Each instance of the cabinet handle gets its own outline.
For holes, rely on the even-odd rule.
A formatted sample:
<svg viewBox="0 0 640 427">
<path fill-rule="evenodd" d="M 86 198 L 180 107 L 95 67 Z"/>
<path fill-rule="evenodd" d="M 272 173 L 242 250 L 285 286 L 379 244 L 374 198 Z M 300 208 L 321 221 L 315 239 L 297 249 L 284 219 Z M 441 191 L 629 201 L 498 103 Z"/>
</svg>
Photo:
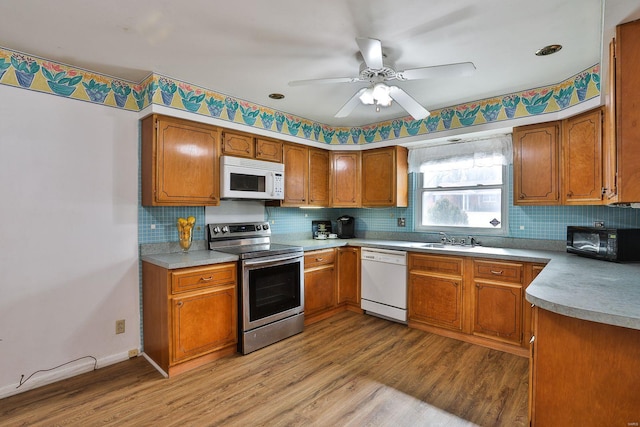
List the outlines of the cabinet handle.
<svg viewBox="0 0 640 427">
<path fill-rule="evenodd" d="M 502 275 L 503 273 L 503 271 L 498 271 L 490 270 L 491 273 L 495 275 Z"/>
<path fill-rule="evenodd" d="M 323 261 L 323 258 L 316 258 L 316 261 L 319 262 Z"/>
<path fill-rule="evenodd" d="M 535 335 L 532 335 L 532 336 L 529 342 L 531 344 L 533 344 L 535 340 Z"/>
<path fill-rule="evenodd" d="M 213 278 L 213 276 L 212 276 L 205 278 L 206 277 L 201 277 L 200 281 L 211 281 Z"/>
</svg>

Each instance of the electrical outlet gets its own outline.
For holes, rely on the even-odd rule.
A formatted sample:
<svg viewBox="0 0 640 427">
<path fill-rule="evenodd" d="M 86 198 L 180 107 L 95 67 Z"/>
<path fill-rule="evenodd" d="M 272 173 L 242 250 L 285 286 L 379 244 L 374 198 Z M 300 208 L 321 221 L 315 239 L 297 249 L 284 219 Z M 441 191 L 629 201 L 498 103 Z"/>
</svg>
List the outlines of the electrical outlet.
<svg viewBox="0 0 640 427">
<path fill-rule="evenodd" d="M 604 228 L 605 226 L 605 222 L 603 221 L 594 221 L 594 224 L 593 224 L 595 228 Z"/>
<path fill-rule="evenodd" d="M 138 350 L 139 349 L 133 349 L 128 351 L 128 357 L 131 358 L 137 357 L 139 353 Z"/>
<path fill-rule="evenodd" d="M 397 226 L 400 227 L 405 227 L 406 225 L 406 219 L 401 217 L 397 218 Z"/>
<path fill-rule="evenodd" d="M 125 332 L 125 320 L 123 319 L 121 319 L 116 321 L 116 334 L 121 334 Z"/>
</svg>

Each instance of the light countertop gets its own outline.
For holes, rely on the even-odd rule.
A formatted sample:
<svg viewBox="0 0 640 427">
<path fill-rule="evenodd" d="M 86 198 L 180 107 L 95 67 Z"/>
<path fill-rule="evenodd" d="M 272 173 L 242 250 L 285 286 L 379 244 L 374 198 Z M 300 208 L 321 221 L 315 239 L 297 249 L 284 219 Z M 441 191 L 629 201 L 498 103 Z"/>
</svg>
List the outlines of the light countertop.
<svg viewBox="0 0 640 427">
<path fill-rule="evenodd" d="M 528 301 L 544 309 L 571 317 L 640 330 L 640 263 L 631 263 L 621 264 L 584 258 L 564 252 L 485 247 L 481 246 L 469 247 L 448 246 L 444 248 L 422 248 L 423 242 L 365 239 L 287 240 L 274 235 L 273 242 L 300 246 L 306 251 L 345 246 L 355 246 L 438 254 L 444 254 L 541 263 L 548 264 L 526 290 L 526 297 Z M 168 269 L 180 268 L 236 261 L 236 256 L 208 250 L 195 250 L 186 254 L 178 253 L 143 255 L 141 259 Z"/>
</svg>

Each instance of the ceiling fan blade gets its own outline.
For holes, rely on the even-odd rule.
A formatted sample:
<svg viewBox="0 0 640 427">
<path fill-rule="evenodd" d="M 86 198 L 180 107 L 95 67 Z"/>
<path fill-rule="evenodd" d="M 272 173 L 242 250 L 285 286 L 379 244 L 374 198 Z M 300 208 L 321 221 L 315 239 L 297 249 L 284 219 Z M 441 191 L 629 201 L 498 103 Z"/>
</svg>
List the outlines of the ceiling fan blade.
<svg viewBox="0 0 640 427">
<path fill-rule="evenodd" d="M 396 77 L 400 80 L 412 80 L 433 78 L 454 77 L 463 77 L 472 75 L 476 70 L 475 65 L 471 62 L 465 62 L 459 63 L 427 67 L 415 68 L 402 71 L 396 73 Z"/>
<path fill-rule="evenodd" d="M 367 67 L 376 70 L 383 68 L 383 61 L 382 46 L 380 40 L 368 38 L 356 38 L 357 43 Z"/>
<path fill-rule="evenodd" d="M 422 106 L 413 98 L 400 88 L 396 86 L 390 86 L 390 97 L 394 100 L 412 116 L 416 120 L 424 119 L 430 115 L 429 111 Z"/>
<path fill-rule="evenodd" d="M 300 86 L 307 85 L 324 84 L 345 83 L 349 83 L 358 82 L 362 80 L 358 77 L 338 77 L 336 78 L 327 78 L 315 79 L 301 80 L 291 81 L 287 84 L 290 86 Z"/>
<path fill-rule="evenodd" d="M 360 96 L 367 88 L 362 88 L 351 97 L 335 115 L 336 119 L 337 118 L 347 117 L 361 102 L 359 98 Z"/>
</svg>

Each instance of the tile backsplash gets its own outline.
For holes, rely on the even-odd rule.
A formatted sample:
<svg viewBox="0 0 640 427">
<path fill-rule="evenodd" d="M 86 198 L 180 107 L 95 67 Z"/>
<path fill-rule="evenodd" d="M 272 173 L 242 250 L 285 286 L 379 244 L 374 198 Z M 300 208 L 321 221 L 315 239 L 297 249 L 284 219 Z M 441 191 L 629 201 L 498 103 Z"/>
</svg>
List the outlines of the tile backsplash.
<svg viewBox="0 0 640 427">
<path fill-rule="evenodd" d="M 640 209 L 611 206 L 513 206 L 512 191 L 508 187 L 509 201 L 509 229 L 507 237 L 527 239 L 560 240 L 566 239 L 566 225 L 593 225 L 593 221 L 604 221 L 607 227 L 632 228 L 640 228 Z M 356 209 L 334 208 L 312 209 L 265 207 L 265 217 L 271 224 L 273 234 L 277 235 L 306 233 L 311 238 L 311 221 L 316 220 L 332 220 L 335 227 L 335 220 L 342 215 L 350 215 L 356 218 L 356 233 L 371 231 L 391 233 L 404 233 L 414 231 L 414 210 L 411 204 L 408 208 L 360 208 Z M 178 217 L 195 216 L 196 220 L 195 240 L 205 240 L 205 215 L 203 207 L 147 207 L 139 206 L 139 244 L 178 241 L 177 230 L 175 224 Z M 409 200 L 413 200 L 414 177 L 411 175 Z M 398 218 L 405 218 L 405 227 L 398 227 Z M 510 183 L 512 174 L 510 170 Z"/>
</svg>

